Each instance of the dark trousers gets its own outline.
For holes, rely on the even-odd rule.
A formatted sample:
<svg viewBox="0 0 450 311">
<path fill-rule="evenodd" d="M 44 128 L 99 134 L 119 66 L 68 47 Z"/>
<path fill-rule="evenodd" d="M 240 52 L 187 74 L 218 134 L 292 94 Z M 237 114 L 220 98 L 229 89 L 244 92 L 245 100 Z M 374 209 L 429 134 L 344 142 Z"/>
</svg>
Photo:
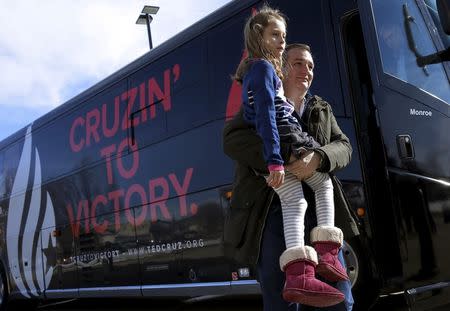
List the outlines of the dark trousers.
<svg viewBox="0 0 450 311">
<path fill-rule="evenodd" d="M 258 264 L 258 278 L 261 288 L 263 300 L 264 311 L 304 311 L 308 310 L 347 311 L 352 310 L 353 300 L 350 281 L 340 282 L 334 284 L 345 296 L 345 301 L 337 305 L 326 308 L 316 308 L 308 306 L 303 306 L 293 303 L 286 302 L 282 297 L 282 292 L 285 280 L 285 274 L 280 270 L 279 258 L 286 248 L 285 245 L 281 206 L 278 200 L 274 199 L 268 213 L 262 238 L 260 254 Z M 309 232 L 316 224 L 313 214 L 307 212 L 305 219 L 305 241 L 309 241 Z M 345 268 L 344 258 L 341 250 L 339 254 L 339 259 Z"/>
</svg>

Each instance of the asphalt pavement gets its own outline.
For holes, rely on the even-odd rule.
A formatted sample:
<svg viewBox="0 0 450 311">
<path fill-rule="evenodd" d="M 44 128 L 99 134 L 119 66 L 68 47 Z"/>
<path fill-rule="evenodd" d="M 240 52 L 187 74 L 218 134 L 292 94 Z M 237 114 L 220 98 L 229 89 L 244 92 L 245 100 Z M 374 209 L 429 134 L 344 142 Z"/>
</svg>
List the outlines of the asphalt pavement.
<svg viewBox="0 0 450 311">
<path fill-rule="evenodd" d="M 239 298 L 226 298 L 208 297 L 205 299 L 194 299 L 182 301 L 171 300 L 139 299 L 89 299 L 66 301 L 62 301 L 54 303 L 42 305 L 38 307 L 38 311 L 145 311 L 192 311 L 231 310 L 235 311 L 246 310 L 251 311 L 262 310 L 262 302 L 260 298 L 251 297 Z"/>
<path fill-rule="evenodd" d="M 79 299 L 60 301 L 44 304 L 38 307 L 37 311 L 145 311 L 219 311 L 244 311 L 250 311 L 263 310 L 262 302 L 261 298 L 253 296 L 245 297 L 214 297 L 210 296 L 186 300 L 140 299 L 132 298 L 110 299 Z M 410 310 L 406 305 L 402 295 L 380 298 L 367 310 L 362 310 L 356 306 L 353 311 L 406 311 Z M 433 311 L 445 311 L 450 310 L 450 306 L 435 308 L 429 309 Z M 30 310 L 26 307 L 17 307 L 19 308 L 8 309 L 8 311 L 23 310 Z"/>
</svg>

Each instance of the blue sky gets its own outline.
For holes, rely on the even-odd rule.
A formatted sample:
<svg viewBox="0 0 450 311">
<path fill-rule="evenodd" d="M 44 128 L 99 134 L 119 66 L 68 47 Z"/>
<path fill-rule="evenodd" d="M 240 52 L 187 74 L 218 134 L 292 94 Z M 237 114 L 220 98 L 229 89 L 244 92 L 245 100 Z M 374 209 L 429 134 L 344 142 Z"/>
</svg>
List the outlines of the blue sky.
<svg viewBox="0 0 450 311">
<path fill-rule="evenodd" d="M 206 15 L 231 1 L 228 0 L 52 0 L 0 0 L 0 141 L 24 127 L 39 117 L 78 94 L 142 55 L 148 51 L 148 39 L 145 25 L 136 25 L 135 22 L 144 5 L 153 5 L 161 7 L 151 24 L 153 45 L 157 46 Z"/>
</svg>

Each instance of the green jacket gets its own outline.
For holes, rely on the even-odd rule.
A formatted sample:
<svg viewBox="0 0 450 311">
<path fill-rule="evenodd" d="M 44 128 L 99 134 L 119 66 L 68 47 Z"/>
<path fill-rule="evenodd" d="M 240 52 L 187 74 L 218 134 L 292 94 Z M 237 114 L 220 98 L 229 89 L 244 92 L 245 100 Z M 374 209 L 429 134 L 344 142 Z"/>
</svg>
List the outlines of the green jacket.
<svg viewBox="0 0 450 311">
<path fill-rule="evenodd" d="M 268 187 L 264 178 L 254 172 L 268 173 L 266 164 L 264 160 L 262 141 L 254 129 L 243 119 L 241 111 L 231 120 L 226 123 L 223 132 L 223 142 L 224 152 L 236 162 L 236 172 L 231 201 L 231 209 L 225 223 L 225 243 L 228 254 L 238 261 L 248 263 L 256 263 L 258 259 L 260 243 L 267 213 L 275 193 L 272 188 Z M 307 126 L 307 130 L 322 146 L 317 151 L 321 153 L 323 160 L 319 171 L 331 173 L 348 165 L 351 159 L 352 148 L 348 139 L 339 127 L 328 103 L 316 95 L 308 100 L 302 119 Z M 355 220 L 351 213 L 340 183 L 334 175 L 330 174 L 333 182 L 335 203 L 335 217 L 336 225 L 344 231 L 344 237 L 349 238 L 359 234 Z M 308 201 L 310 207 L 314 204 L 314 199 Z"/>
</svg>

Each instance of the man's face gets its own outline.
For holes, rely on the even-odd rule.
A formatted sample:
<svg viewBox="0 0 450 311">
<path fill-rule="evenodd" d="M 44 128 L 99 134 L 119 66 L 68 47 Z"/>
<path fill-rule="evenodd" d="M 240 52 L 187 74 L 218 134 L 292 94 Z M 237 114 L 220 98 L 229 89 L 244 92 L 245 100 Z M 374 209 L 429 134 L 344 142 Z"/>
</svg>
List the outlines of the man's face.
<svg viewBox="0 0 450 311">
<path fill-rule="evenodd" d="M 290 88 L 294 87 L 299 89 L 302 92 L 307 92 L 311 85 L 314 76 L 313 72 L 314 66 L 314 62 L 311 53 L 306 50 L 299 48 L 294 48 L 289 50 L 287 54 L 287 65 L 286 63 L 287 73 L 284 80 L 285 87 Z"/>
<path fill-rule="evenodd" d="M 281 21 L 277 19 L 272 19 L 264 30 L 263 33 L 263 39 L 267 49 L 276 57 L 281 57 L 284 51 L 286 42 L 285 41 L 286 33 L 286 29 L 285 24 Z"/>
</svg>

